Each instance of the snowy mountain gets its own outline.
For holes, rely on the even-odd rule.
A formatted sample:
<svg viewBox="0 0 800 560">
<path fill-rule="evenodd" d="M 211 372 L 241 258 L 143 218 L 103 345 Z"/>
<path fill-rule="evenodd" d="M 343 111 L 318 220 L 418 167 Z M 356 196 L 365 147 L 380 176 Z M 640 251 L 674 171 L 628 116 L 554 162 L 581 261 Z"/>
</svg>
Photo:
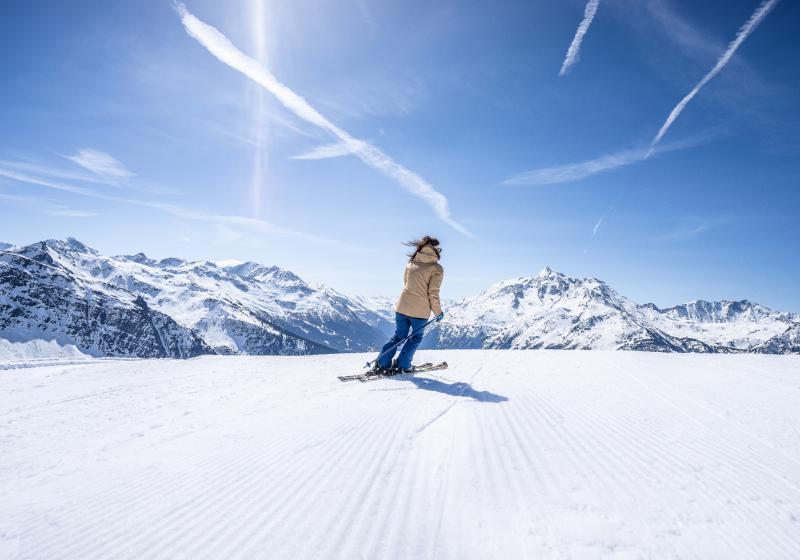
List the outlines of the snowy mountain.
<svg viewBox="0 0 800 560">
<path fill-rule="evenodd" d="M 98 281 L 73 264 L 74 255 L 98 255 L 74 239 L 64 241 L 50 241 L 16 249 L 13 254 L 0 253 L 0 336 L 15 343 L 39 339 L 53 341 L 62 346 L 72 344 L 84 353 L 94 356 L 176 357 L 184 358 L 212 352 L 202 339 L 189 329 L 180 325 L 169 316 L 151 307 L 141 295 L 127 288 Z"/>
<path fill-rule="evenodd" d="M 777 312 L 746 300 L 711 302 L 699 300 L 685 304 L 661 310 L 652 305 L 642 306 L 642 311 L 652 325 L 673 336 L 697 339 L 714 346 L 728 347 L 740 350 L 746 350 L 784 332 L 789 326 L 798 322 L 798 318 L 788 313 Z"/>
<path fill-rule="evenodd" d="M 359 316 L 363 320 L 379 329 L 388 335 L 394 331 L 395 323 L 395 312 L 396 298 L 391 298 L 383 296 L 354 296 L 351 301 L 353 301 L 357 307 L 353 309 Z"/>
<path fill-rule="evenodd" d="M 753 353 L 774 354 L 800 354 L 800 325 L 795 324 L 782 333 L 778 334 L 751 349 Z"/>
<path fill-rule="evenodd" d="M 74 239 L 44 241 L 25 247 L 13 247 L 0 254 L 0 338 L 15 342 L 39 340 L 74 346 L 81 352 L 94 356 L 189 357 L 201 354 L 314 354 L 341 351 L 368 351 L 380 346 L 394 327 L 394 299 L 382 297 L 350 297 L 321 284 L 310 285 L 288 270 L 251 262 L 229 261 L 188 261 L 180 258 L 152 259 L 143 254 L 108 257 Z M 445 304 L 446 318 L 423 342 L 423 347 L 456 348 L 638 350 L 668 352 L 729 352 L 800 353 L 800 318 L 746 301 L 694 302 L 663 309 L 651 304 L 638 305 L 595 278 L 575 279 L 546 268 L 538 275 L 501 281 L 477 296 Z"/>
<path fill-rule="evenodd" d="M 779 313 L 749 302 L 712 302 L 698 301 L 662 310 L 652 304 L 640 305 L 622 296 L 603 282 L 593 278 L 575 279 L 546 268 L 538 276 L 501 281 L 477 296 L 461 300 L 450 307 L 435 337 L 426 341 L 426 347 L 475 348 L 641 350 L 671 352 L 729 352 L 746 351 L 783 333 L 790 326 L 800 324 L 798 317 L 787 313 Z"/>
<path fill-rule="evenodd" d="M 0 286 L 4 295 L 0 309 L 0 336 L 12 340 L 39 338 L 74 344 L 82 351 L 95 355 L 188 356 L 204 353 L 288 354 L 324 353 L 334 351 L 367 350 L 382 342 L 383 333 L 361 320 L 351 308 L 347 298 L 326 289 L 314 289 L 290 271 L 249 262 L 222 266 L 206 261 L 194 262 L 173 258 L 156 261 L 141 253 L 127 256 L 107 257 L 69 237 L 66 241 L 50 240 L 0 255 Z M 160 352 L 154 343 L 140 348 L 117 333 L 100 320 L 82 320 L 87 308 L 108 313 L 128 310 L 126 317 L 132 313 L 153 318 L 150 323 L 167 322 L 171 330 L 160 337 L 178 347 Z M 142 329 L 142 324 L 135 322 L 121 328 L 133 340 Z M 178 341 L 181 337 L 193 341 L 185 349 Z M 62 317 L 70 317 L 65 325 Z"/>
</svg>

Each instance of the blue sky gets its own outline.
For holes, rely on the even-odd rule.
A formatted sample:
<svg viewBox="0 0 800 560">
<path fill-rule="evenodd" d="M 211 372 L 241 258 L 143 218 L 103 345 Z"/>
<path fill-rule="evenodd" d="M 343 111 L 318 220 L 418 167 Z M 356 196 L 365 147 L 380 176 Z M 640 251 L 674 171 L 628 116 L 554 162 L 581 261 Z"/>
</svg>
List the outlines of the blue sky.
<svg viewBox="0 0 800 560">
<path fill-rule="evenodd" d="M 694 299 L 748 298 L 775 308 L 800 312 L 800 188 L 800 39 L 796 29 L 800 8 L 796 2 L 778 1 L 747 34 L 732 56 L 686 105 L 648 155 L 670 112 L 718 63 L 741 28 L 762 5 L 758 1 L 600 0 L 589 23 L 586 1 L 498 2 L 230 1 L 187 0 L 183 15 L 173 2 L 3 2 L 0 8 L 0 240 L 18 244 L 72 235 L 110 255 L 143 251 L 154 257 L 252 260 L 279 265 L 348 293 L 396 295 L 404 262 L 402 240 L 428 233 L 438 235 L 444 245 L 445 298 L 474 294 L 500 279 L 535 274 L 546 265 L 570 275 L 599 277 L 636 301 L 670 305 Z M 586 31 L 572 65 L 566 54 L 583 20 Z"/>
</svg>

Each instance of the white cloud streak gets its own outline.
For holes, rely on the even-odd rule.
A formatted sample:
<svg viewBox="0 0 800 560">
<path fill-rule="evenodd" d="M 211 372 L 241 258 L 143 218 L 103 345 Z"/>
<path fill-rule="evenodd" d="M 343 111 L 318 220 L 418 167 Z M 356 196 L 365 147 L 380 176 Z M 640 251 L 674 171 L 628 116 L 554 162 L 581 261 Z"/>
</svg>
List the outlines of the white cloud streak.
<svg viewBox="0 0 800 560">
<path fill-rule="evenodd" d="M 581 45 L 596 13 L 599 4 L 599 0 L 588 0 L 584 10 L 584 16 L 578 27 L 571 43 L 569 47 L 558 76 L 563 76 L 569 71 L 570 67 L 576 63 L 578 59 Z"/>
<path fill-rule="evenodd" d="M 278 80 L 257 61 L 241 52 L 221 33 L 215 28 L 203 22 L 190 13 L 183 4 L 178 4 L 177 9 L 187 33 L 205 47 L 208 51 L 222 62 L 259 84 L 295 115 L 329 133 L 349 148 L 350 151 L 364 163 L 390 177 L 412 194 L 426 201 L 433 209 L 440 219 L 461 233 L 471 236 L 470 232 L 452 218 L 446 197 L 421 177 L 393 160 L 378 148 L 355 138 L 345 131 L 335 125 L 315 109 L 304 99 Z"/>
<path fill-rule="evenodd" d="M 680 224 L 672 230 L 656 237 L 655 240 L 667 242 L 678 241 L 685 241 L 694 239 L 712 230 L 732 224 L 734 220 L 729 216 L 687 216 L 682 219 Z"/>
<path fill-rule="evenodd" d="M 54 207 L 48 210 L 47 209 L 47 214 L 57 217 L 86 218 L 97 216 L 96 212 L 81 210 L 73 209 L 65 207 Z"/>
<path fill-rule="evenodd" d="M 307 152 L 290 157 L 290 159 L 303 160 L 317 160 L 341 157 L 344 156 L 351 155 L 352 151 L 348 145 L 341 143 L 335 143 L 316 147 Z"/>
<path fill-rule="evenodd" d="M 25 174 L 16 171 L 0 168 L 0 177 L 5 177 L 23 183 L 31 184 L 86 197 L 121 204 L 146 208 L 159 211 L 183 219 L 246 229 L 251 232 L 260 234 L 294 238 L 351 250 L 364 251 L 364 247 L 356 247 L 345 243 L 300 232 L 286 229 L 266 221 L 258 219 L 235 215 L 225 215 L 209 213 L 204 211 L 166 203 L 122 197 L 106 194 L 82 187 L 67 184 Z"/>
<path fill-rule="evenodd" d="M 602 172 L 632 164 L 644 160 L 648 152 L 647 148 L 621 151 L 581 162 L 537 169 L 518 174 L 504 181 L 503 185 L 520 186 L 539 186 L 572 182 L 577 181 Z"/>
<path fill-rule="evenodd" d="M 718 137 L 720 133 L 716 129 L 683 140 L 661 145 L 654 149 L 653 147 L 625 150 L 580 162 L 536 169 L 520 173 L 502 182 L 503 185 L 518 186 L 540 186 L 573 182 L 581 180 L 602 172 L 630 165 L 645 160 L 654 153 L 670 152 L 697 146 L 707 143 Z"/>
<path fill-rule="evenodd" d="M 92 149 L 85 148 L 80 150 L 75 155 L 65 157 L 78 165 L 104 178 L 117 179 L 123 179 L 133 177 L 135 174 L 128 170 L 123 164 L 107 153 Z"/>
<path fill-rule="evenodd" d="M 764 0 L 747 21 L 740 29 L 735 38 L 729 45 L 725 52 L 721 55 L 716 64 L 673 109 L 651 143 L 651 148 L 646 157 L 652 154 L 655 147 L 661 140 L 684 109 L 697 93 L 725 67 L 739 47 L 769 13 L 779 0 Z"/>
<path fill-rule="evenodd" d="M 31 161 L 0 160 L 0 166 L 23 172 L 33 173 L 33 174 L 61 179 L 78 181 L 82 182 L 99 183 L 106 182 L 101 178 L 78 172 L 74 172 L 52 167 Z"/>
<path fill-rule="evenodd" d="M 594 226 L 593 231 L 593 238 L 597 233 L 604 219 L 605 215 L 604 215 L 599 218 L 599 219 Z"/>
<path fill-rule="evenodd" d="M 37 211 L 40 211 L 52 216 L 61 217 L 65 217 L 84 218 L 96 216 L 95 212 L 83 210 L 73 209 L 46 198 L 16 195 L 8 194 L 0 192 L 0 201 L 27 206 Z"/>
</svg>

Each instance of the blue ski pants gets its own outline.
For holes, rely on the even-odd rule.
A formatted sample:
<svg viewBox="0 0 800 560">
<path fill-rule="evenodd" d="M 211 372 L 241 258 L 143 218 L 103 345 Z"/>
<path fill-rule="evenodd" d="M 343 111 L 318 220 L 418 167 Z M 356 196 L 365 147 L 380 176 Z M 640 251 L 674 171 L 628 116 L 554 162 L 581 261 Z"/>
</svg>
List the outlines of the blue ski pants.
<svg viewBox="0 0 800 560">
<path fill-rule="evenodd" d="M 380 358 L 378 363 L 380 367 L 386 368 L 390 367 L 393 358 L 398 348 L 397 346 L 391 349 L 390 348 L 398 343 L 407 336 L 409 332 L 418 331 L 402 345 L 402 349 L 397 360 L 397 367 L 402 368 L 410 368 L 413 356 L 423 337 L 423 331 L 419 330 L 427 321 L 426 319 L 416 318 L 412 317 L 396 312 L 395 316 L 396 328 L 395 332 L 391 339 L 384 345 L 381 351 L 383 354 Z"/>
</svg>

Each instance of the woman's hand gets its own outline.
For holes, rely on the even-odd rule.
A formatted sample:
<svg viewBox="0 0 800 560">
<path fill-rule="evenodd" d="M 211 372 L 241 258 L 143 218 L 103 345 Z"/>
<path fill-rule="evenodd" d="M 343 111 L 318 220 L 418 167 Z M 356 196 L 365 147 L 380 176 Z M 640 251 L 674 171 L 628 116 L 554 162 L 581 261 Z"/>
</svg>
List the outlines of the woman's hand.
<svg viewBox="0 0 800 560">
<path fill-rule="evenodd" d="M 441 313 L 435 316 L 436 321 L 439 322 L 444 318 L 444 312 L 441 312 Z"/>
</svg>

